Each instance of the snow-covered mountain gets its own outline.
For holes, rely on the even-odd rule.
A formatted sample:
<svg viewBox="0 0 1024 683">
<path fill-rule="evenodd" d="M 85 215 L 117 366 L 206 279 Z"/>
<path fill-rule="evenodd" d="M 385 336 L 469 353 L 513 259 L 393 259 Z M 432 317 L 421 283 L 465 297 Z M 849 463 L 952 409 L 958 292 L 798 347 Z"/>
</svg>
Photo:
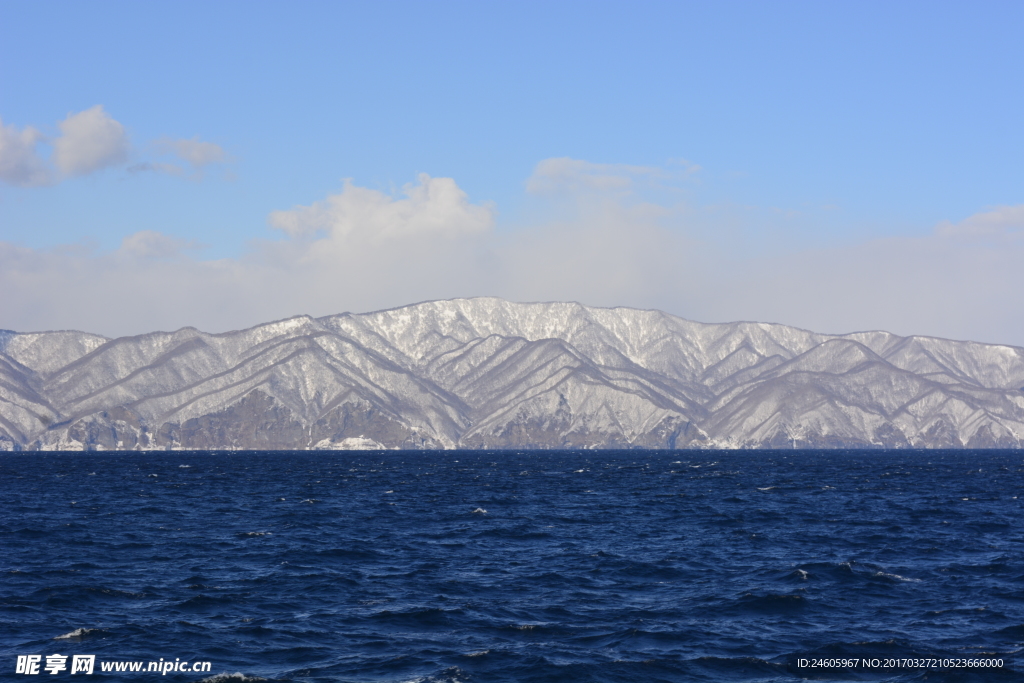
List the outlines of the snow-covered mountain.
<svg viewBox="0 0 1024 683">
<path fill-rule="evenodd" d="M 191 328 L 115 339 L 79 332 L 0 333 L 0 449 L 170 449 L 490 448 L 907 447 L 1020 447 L 1024 429 L 1024 348 L 871 332 L 828 336 L 781 325 L 752 323 L 700 324 L 651 310 L 593 308 L 573 303 L 512 303 L 492 297 L 421 303 L 393 310 L 313 318 L 302 316 L 225 334 L 207 334 Z"/>
</svg>

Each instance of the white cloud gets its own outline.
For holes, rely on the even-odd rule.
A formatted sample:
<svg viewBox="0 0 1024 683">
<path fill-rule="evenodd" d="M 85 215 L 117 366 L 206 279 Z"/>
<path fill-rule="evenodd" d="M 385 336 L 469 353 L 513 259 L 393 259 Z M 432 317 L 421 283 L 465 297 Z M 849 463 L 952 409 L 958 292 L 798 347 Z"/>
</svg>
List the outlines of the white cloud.
<svg viewBox="0 0 1024 683">
<path fill-rule="evenodd" d="M 84 175 L 108 167 L 120 164 L 128 160 L 131 147 L 127 133 L 123 125 L 110 117 L 100 104 L 76 114 L 69 114 L 67 118 L 58 124 L 62 134 L 54 141 L 53 161 L 59 170 L 68 175 Z"/>
<path fill-rule="evenodd" d="M 164 259 L 182 256 L 185 249 L 195 248 L 195 244 L 150 230 L 145 230 L 129 235 L 122 240 L 122 245 L 116 253 L 125 257 L 137 259 Z"/>
<path fill-rule="evenodd" d="M 127 167 L 127 171 L 132 174 L 150 172 L 155 172 L 175 176 L 184 176 L 186 172 L 180 165 L 162 162 L 141 162 Z"/>
<path fill-rule="evenodd" d="M 981 213 L 975 214 L 956 224 L 947 221 L 940 224 L 936 230 L 939 235 L 952 238 L 985 238 L 1008 239 L 1024 237 L 1024 205 L 1017 206 L 1001 206 Z"/>
<path fill-rule="evenodd" d="M 321 315 L 346 310 L 369 310 L 407 302 L 411 299 L 445 298 L 465 295 L 468 282 L 486 289 L 492 274 L 486 251 L 494 239 L 492 209 L 471 202 L 452 179 L 420 176 L 418 182 L 405 187 L 403 196 L 395 197 L 347 183 L 341 192 L 311 205 L 271 214 L 270 222 L 283 230 L 289 239 L 256 243 L 252 252 L 240 259 L 202 261 L 186 253 L 187 245 L 167 235 L 146 231 L 126 237 L 119 250 L 105 254 L 83 249 L 33 250 L 0 243 L 0 291 L 18 292 L 18 297 L 0 297 L 0 326 L 19 330 L 73 328 L 109 334 L 125 334 L 192 325 L 212 331 L 232 329 L 305 312 Z"/>
<path fill-rule="evenodd" d="M 198 135 L 190 139 L 180 139 L 174 140 L 165 138 L 156 142 L 157 146 L 165 151 L 172 153 L 188 163 L 195 169 L 199 170 L 213 164 L 222 163 L 226 160 L 226 154 L 222 147 L 214 143 L 199 140 Z"/>
<path fill-rule="evenodd" d="M 213 165 L 225 163 L 228 159 L 225 150 L 217 144 L 201 140 L 196 136 L 190 139 L 177 139 L 163 138 L 156 141 L 153 145 L 159 154 L 170 155 L 184 162 L 192 169 L 192 173 L 187 175 L 185 167 L 178 163 L 158 162 L 148 162 L 137 164 L 128 168 L 130 172 L 152 171 L 180 177 L 188 175 L 193 179 L 201 179 L 206 168 Z"/>
<path fill-rule="evenodd" d="M 72 176 L 80 176 L 127 163 L 132 155 L 132 145 L 125 127 L 109 115 L 100 104 L 86 110 L 70 114 L 58 125 L 61 134 L 52 140 L 30 125 L 22 129 L 0 123 L 0 181 L 19 186 L 33 186 L 54 184 Z M 151 153 L 155 147 L 157 155 L 171 155 L 186 165 L 167 160 L 140 160 L 125 169 L 130 173 L 155 172 L 174 176 L 201 179 L 205 168 L 228 161 L 226 151 L 217 144 L 200 140 L 197 136 L 190 139 L 161 138 L 152 144 Z M 36 150 L 38 143 L 51 143 L 53 150 L 49 159 L 43 158 Z"/>
<path fill-rule="evenodd" d="M 663 172 L 658 168 L 617 164 L 601 164 L 564 157 L 546 159 L 537 164 L 532 175 L 527 182 L 526 188 L 528 192 L 536 194 L 549 194 L 570 191 L 577 192 L 581 190 L 603 192 L 624 191 L 633 187 L 635 178 L 657 176 Z"/>
<path fill-rule="evenodd" d="M 451 178 L 434 178 L 420 173 L 417 184 L 408 184 L 403 189 L 405 199 L 397 199 L 375 190 L 357 187 L 346 181 L 342 192 L 310 205 L 272 213 L 268 219 L 271 226 L 295 237 L 324 233 L 332 240 L 353 240 L 371 242 L 417 237 L 432 236 L 449 239 L 480 234 L 490 229 L 493 223 L 493 212 L 489 207 L 471 204 L 466 195 Z"/>
<path fill-rule="evenodd" d="M 0 298 L 0 327 L 19 330 L 76 329 L 109 334 L 131 334 L 159 329 L 174 329 L 197 322 L 216 330 L 218 310 L 230 322 L 251 319 L 255 310 L 266 311 L 257 299 L 249 300 L 238 295 L 255 274 L 238 261 L 201 261 L 191 258 L 159 259 L 146 249 L 129 248 L 103 254 L 82 246 L 35 250 L 0 242 L 0 289 L 18 294 Z"/>
<path fill-rule="evenodd" d="M 642 183 L 656 185 L 676 182 L 692 176 L 700 171 L 701 167 L 682 159 L 674 160 L 669 168 L 616 164 L 595 163 L 583 160 L 562 157 L 546 159 L 538 163 L 526 184 L 527 192 L 540 195 L 571 193 L 598 193 L 608 195 L 629 192 Z"/>
<path fill-rule="evenodd" d="M 924 237 L 886 237 L 844 247 L 796 250 L 769 258 L 753 258 L 730 262 L 720 257 L 713 261 L 730 275 L 712 280 L 714 287 L 692 308 L 694 316 L 720 320 L 740 319 L 782 322 L 824 332 L 847 332 L 877 328 L 906 335 L 917 334 L 1024 345 L 1024 296 L 1018 282 L 1019 263 L 1024 262 L 1024 241 L 1012 238 L 1024 211 L 1024 205 L 977 213 L 956 224 L 944 222 Z"/>
<path fill-rule="evenodd" d="M 31 127 L 26 127 L 19 131 L 14 125 L 5 125 L 0 119 L 0 180 L 17 186 L 35 186 L 49 184 L 52 180 L 52 175 L 44 160 L 39 156 L 36 150 L 37 144 L 44 140 L 44 136 L 37 130 Z"/>
<path fill-rule="evenodd" d="M 651 307 L 709 323 L 743 319 L 790 324 L 824 332 L 886 329 L 902 334 L 922 334 L 1024 345 L 1024 296 L 1018 282 L 1019 263 L 1024 262 L 1024 240 L 1019 239 L 1024 206 L 990 208 L 955 224 L 942 223 L 929 236 L 875 239 L 844 247 L 807 249 L 793 243 L 766 254 L 736 249 L 734 232 L 714 242 L 712 230 L 692 228 L 702 217 L 691 208 L 636 202 L 612 182 L 604 192 L 565 185 L 561 191 L 587 197 L 573 208 L 575 213 L 514 230 L 495 230 L 493 209 L 470 201 L 454 180 L 423 175 L 398 197 L 346 183 L 340 192 L 308 205 L 273 213 L 267 218 L 284 239 L 258 242 L 244 258 L 203 261 L 188 253 L 188 245 L 170 236 L 146 231 L 127 237 L 119 250 L 103 255 L 81 248 L 34 250 L 0 244 L 0 290 L 19 294 L 0 298 L 0 326 L 19 330 L 78 328 L 112 335 L 192 325 L 211 331 L 224 331 L 301 313 L 323 315 L 345 311 L 365 311 L 436 298 L 493 294 L 515 300 L 576 300 L 593 305 Z M 605 171 L 576 165 L 585 175 Z"/>
</svg>

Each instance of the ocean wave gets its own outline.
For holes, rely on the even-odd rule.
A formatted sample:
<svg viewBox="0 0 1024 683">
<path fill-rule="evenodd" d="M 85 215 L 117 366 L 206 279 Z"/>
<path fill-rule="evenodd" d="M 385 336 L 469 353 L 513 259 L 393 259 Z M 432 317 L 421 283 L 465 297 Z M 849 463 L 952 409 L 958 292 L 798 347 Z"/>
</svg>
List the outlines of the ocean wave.
<svg viewBox="0 0 1024 683">
<path fill-rule="evenodd" d="M 467 674 L 457 667 L 449 667 L 441 672 L 434 674 L 423 675 L 412 678 L 404 678 L 399 680 L 399 683 L 465 683 L 470 680 Z"/>
<path fill-rule="evenodd" d="M 60 635 L 54 637 L 53 640 L 75 639 L 79 639 L 95 635 L 106 632 L 106 629 L 86 628 L 78 628 L 73 631 Z"/>
<path fill-rule="evenodd" d="M 758 594 L 748 593 L 724 606 L 725 611 L 730 612 L 752 613 L 769 615 L 789 613 L 805 609 L 811 603 L 805 596 L 794 594 Z"/>
<path fill-rule="evenodd" d="M 224 683 L 268 680 L 451 683 L 652 683 L 796 680 L 778 654 L 806 649 L 808 653 L 912 656 L 939 642 L 944 652 L 1017 651 L 1024 636 L 1024 556 L 1012 529 L 992 526 L 1020 518 L 1020 501 L 992 495 L 944 464 L 1006 457 L 967 451 L 898 456 L 921 466 L 914 477 L 881 477 L 894 470 L 890 455 L 721 453 L 723 467 L 712 467 L 698 454 L 670 476 L 665 471 L 675 453 L 608 453 L 396 454 L 203 454 L 193 473 L 178 468 L 182 454 L 62 456 L 39 453 L 0 457 L 3 561 L 0 616 L 19 630 L 3 644 L 88 652 L 107 660 L 175 656 L 214 663 L 214 671 L 179 678 Z M 1024 488 L 1024 467 L 1015 462 L 990 483 L 997 492 Z M 570 477 L 540 475 L 584 469 Z"/>
<path fill-rule="evenodd" d="M 905 577 L 898 574 L 879 571 L 872 575 L 879 578 L 889 579 L 894 581 L 907 582 L 920 582 L 922 579 Z"/>
<path fill-rule="evenodd" d="M 198 680 L 196 683 L 255 683 L 271 681 L 271 679 L 255 676 L 249 676 L 239 672 L 233 673 L 221 673 Z"/>
</svg>

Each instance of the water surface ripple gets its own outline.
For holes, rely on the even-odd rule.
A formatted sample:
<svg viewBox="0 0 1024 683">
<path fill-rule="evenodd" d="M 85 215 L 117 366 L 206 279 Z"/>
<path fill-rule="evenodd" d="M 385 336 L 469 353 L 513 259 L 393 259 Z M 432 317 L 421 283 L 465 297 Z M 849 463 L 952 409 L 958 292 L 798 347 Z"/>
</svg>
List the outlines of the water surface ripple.
<svg viewBox="0 0 1024 683">
<path fill-rule="evenodd" d="M 998 652 L 1012 659 L 1024 644 L 1024 455 L 1018 452 L 550 452 L 11 454 L 0 458 L 0 668 L 11 673 L 17 654 L 95 654 L 99 660 L 208 659 L 213 674 L 94 674 L 91 680 L 267 680 L 304 682 L 797 681 L 796 656 L 970 656 Z M 1020 661 L 1001 671 L 923 671 L 847 676 L 852 680 L 935 681 L 1022 680 Z"/>
</svg>

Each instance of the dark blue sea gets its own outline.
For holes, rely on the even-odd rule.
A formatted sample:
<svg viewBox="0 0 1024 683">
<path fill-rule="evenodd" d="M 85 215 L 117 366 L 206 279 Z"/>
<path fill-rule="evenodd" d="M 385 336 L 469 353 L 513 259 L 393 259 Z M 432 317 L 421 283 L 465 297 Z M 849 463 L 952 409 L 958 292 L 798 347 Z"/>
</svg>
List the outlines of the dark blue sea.
<svg viewBox="0 0 1024 683">
<path fill-rule="evenodd" d="M 14 453 L 0 458 L 0 680 L 389 682 L 460 683 L 861 680 L 886 681 L 1024 681 L 1024 453 L 1011 451 L 450 452 L 242 453 Z"/>
</svg>

